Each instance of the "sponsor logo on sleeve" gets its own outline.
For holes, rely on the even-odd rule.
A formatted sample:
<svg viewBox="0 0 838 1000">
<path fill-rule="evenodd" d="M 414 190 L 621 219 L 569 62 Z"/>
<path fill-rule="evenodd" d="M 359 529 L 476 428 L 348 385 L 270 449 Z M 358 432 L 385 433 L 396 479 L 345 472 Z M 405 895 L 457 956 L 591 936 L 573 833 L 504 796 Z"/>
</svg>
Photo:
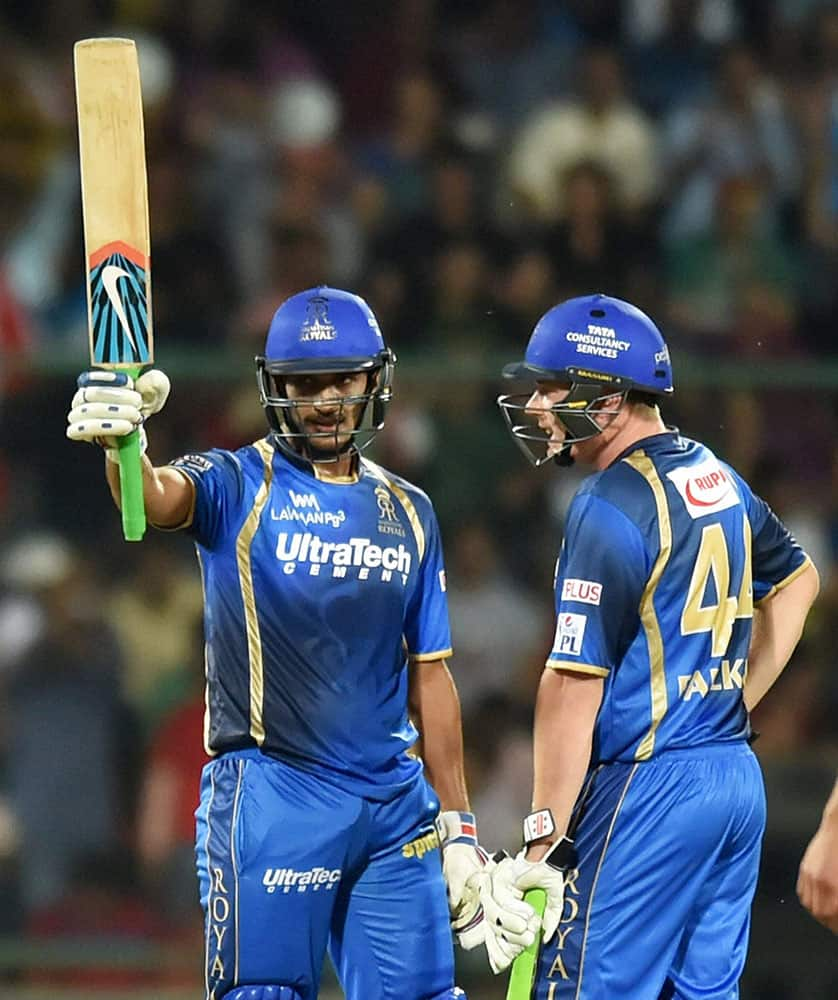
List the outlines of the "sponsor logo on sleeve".
<svg viewBox="0 0 838 1000">
<path fill-rule="evenodd" d="M 674 485 L 684 502 L 688 513 L 694 519 L 721 511 L 739 504 L 739 498 L 729 475 L 719 464 L 715 458 L 711 458 L 694 466 L 677 468 L 668 472 L 667 476 Z"/>
<path fill-rule="evenodd" d="M 211 471 L 213 464 L 208 458 L 200 454 L 188 454 L 181 457 L 172 463 L 174 467 L 183 468 L 198 475 L 202 475 L 207 472 Z"/>
<path fill-rule="evenodd" d="M 588 616 L 571 613 L 561 613 L 558 618 L 552 654 L 557 655 L 572 655 L 577 656 L 581 654 L 583 637 Z"/>
<path fill-rule="evenodd" d="M 574 601 L 599 606 L 602 593 L 602 586 L 600 582 L 571 578 L 563 580 L 561 596 L 562 600 Z"/>
</svg>

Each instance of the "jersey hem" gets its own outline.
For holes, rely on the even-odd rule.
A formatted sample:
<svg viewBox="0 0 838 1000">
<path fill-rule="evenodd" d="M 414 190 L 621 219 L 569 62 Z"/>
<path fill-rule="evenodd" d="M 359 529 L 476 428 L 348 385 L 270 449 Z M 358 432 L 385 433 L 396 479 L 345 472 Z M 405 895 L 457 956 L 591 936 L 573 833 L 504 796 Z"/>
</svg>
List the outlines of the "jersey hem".
<svg viewBox="0 0 838 1000">
<path fill-rule="evenodd" d="M 545 664 L 546 667 L 558 671 L 571 671 L 601 677 L 607 677 L 611 673 L 610 669 L 591 664 L 581 663 L 576 663 L 571 661 L 548 658 Z"/>
<path fill-rule="evenodd" d="M 407 653 L 411 662 L 421 662 L 446 659 L 452 656 L 453 652 L 452 647 L 444 650 L 425 653 Z"/>
<path fill-rule="evenodd" d="M 782 580 L 772 586 L 768 593 L 754 602 L 754 606 L 757 607 L 783 589 L 796 579 L 805 570 L 810 566 L 815 566 L 810 557 L 807 555 L 803 563 Z"/>
</svg>

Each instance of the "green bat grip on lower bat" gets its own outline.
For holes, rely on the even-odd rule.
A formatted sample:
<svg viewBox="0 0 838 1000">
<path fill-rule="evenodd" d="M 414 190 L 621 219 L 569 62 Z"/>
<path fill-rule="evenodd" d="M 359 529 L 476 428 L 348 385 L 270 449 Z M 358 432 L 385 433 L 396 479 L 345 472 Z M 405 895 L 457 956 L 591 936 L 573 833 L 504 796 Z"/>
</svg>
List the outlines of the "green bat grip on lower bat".
<svg viewBox="0 0 838 1000">
<path fill-rule="evenodd" d="M 541 931 L 535 941 L 527 948 L 517 956 L 512 965 L 506 996 L 506 1000 L 530 1000 L 532 993 L 539 953 Z M 543 917 L 546 907 L 547 895 L 544 889 L 529 889 L 524 896 L 525 901 L 530 904 L 540 917 Z"/>
<path fill-rule="evenodd" d="M 142 467 L 138 431 L 118 439 L 122 522 L 125 541 L 140 541 L 144 536 L 146 525 L 142 477 Z"/>
</svg>

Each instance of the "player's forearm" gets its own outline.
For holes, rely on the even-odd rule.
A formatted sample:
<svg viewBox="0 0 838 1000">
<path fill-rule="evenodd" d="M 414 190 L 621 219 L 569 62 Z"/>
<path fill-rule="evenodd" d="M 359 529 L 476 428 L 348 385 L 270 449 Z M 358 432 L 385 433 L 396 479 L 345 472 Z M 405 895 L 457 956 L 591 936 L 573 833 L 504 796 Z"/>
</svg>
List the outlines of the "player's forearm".
<svg viewBox="0 0 838 1000">
<path fill-rule="evenodd" d="M 160 527 L 178 527 L 186 522 L 191 509 L 194 488 L 188 478 L 176 470 L 168 467 L 155 468 L 145 454 L 141 458 L 142 467 L 143 493 L 146 515 L 150 523 Z M 117 507 L 121 509 L 121 494 L 119 465 L 106 459 L 106 475 L 111 494 Z"/>
<path fill-rule="evenodd" d="M 836 781 L 833 790 L 824 808 L 820 827 L 838 830 L 838 778 Z"/>
<path fill-rule="evenodd" d="M 441 810 L 470 811 L 465 777 L 460 705 L 455 685 L 444 661 L 414 663 L 411 667 L 411 709 L 421 734 L 423 761 L 428 779 L 440 800 Z"/>
<path fill-rule="evenodd" d="M 809 563 L 801 574 L 754 609 L 753 631 L 748 660 L 748 668 L 744 691 L 745 705 L 751 711 L 770 689 L 785 668 L 801 636 L 807 615 L 817 595 L 819 587 L 818 573 L 813 564 Z"/>
<path fill-rule="evenodd" d="M 533 810 L 549 808 L 552 812 L 558 836 L 567 833 L 573 808 L 582 787 L 590 762 L 594 728 L 603 693 L 603 679 L 558 671 L 547 668 L 543 673 L 537 697 L 534 730 L 534 755 Z M 530 848 L 528 859 L 536 860 L 547 851 L 549 844 Z"/>
</svg>

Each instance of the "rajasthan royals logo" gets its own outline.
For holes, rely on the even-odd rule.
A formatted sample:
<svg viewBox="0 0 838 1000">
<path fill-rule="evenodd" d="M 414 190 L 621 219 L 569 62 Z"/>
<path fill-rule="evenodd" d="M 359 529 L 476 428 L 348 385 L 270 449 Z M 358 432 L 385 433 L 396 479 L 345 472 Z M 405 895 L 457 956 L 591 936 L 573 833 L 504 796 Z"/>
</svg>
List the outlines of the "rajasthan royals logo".
<svg viewBox="0 0 838 1000">
<path fill-rule="evenodd" d="M 301 342 L 322 341 L 331 341 L 336 339 L 337 332 L 328 315 L 328 300 L 321 296 L 314 296 L 308 301 L 306 318 L 302 326 L 300 340 Z"/>
<path fill-rule="evenodd" d="M 396 508 L 390 493 L 383 485 L 378 485 L 374 491 L 379 512 L 378 530 L 382 533 L 404 536 L 405 532 L 398 519 Z"/>
</svg>

